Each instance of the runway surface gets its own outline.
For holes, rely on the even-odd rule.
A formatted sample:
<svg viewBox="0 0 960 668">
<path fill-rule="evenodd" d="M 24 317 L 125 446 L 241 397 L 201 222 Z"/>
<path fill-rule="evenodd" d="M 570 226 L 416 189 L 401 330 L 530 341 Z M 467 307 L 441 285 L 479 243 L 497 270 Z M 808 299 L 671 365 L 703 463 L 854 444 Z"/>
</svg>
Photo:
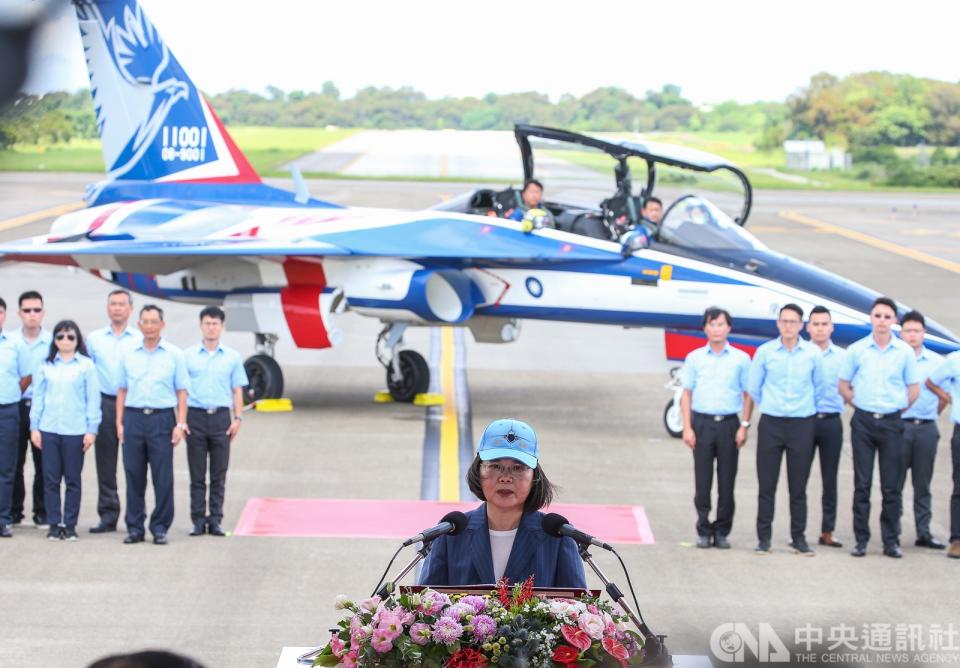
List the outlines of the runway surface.
<svg viewBox="0 0 960 668">
<path fill-rule="evenodd" d="M 708 654 L 710 633 L 722 622 L 769 623 L 791 644 L 795 630 L 808 624 L 824 628 L 880 623 L 960 625 L 954 605 L 959 564 L 936 552 L 915 548 L 910 486 L 906 492 L 902 560 L 883 558 L 876 539 L 866 559 L 852 559 L 846 551 L 819 547 L 816 558 L 806 560 L 789 553 L 786 479 L 779 487 L 772 556 L 754 557 L 756 504 L 755 433 L 741 455 L 732 551 L 695 550 L 692 461 L 688 449 L 664 433 L 660 418 L 669 395 L 660 333 L 607 327 L 526 322 L 518 343 L 499 346 L 475 344 L 464 335 L 461 370 L 469 391 L 469 427 L 476 436 L 491 419 L 512 415 L 531 422 L 541 438 L 544 468 L 561 487 L 560 503 L 643 507 L 654 542 L 618 546 L 636 582 L 643 613 L 653 630 L 667 634 L 672 652 Z M 189 538 L 187 466 L 182 445 L 176 453 L 176 517 L 169 546 L 121 545 L 122 534 L 91 536 L 85 529 L 95 523 L 96 477 L 91 457 L 85 467 L 80 542 L 53 544 L 28 524 L 0 543 L 0 589 L 5 595 L 0 666 L 81 666 L 109 652 L 161 646 L 190 654 L 211 666 L 274 666 L 282 647 L 320 643 L 336 614 L 332 601 L 337 594 L 368 595 L 397 544 L 396 540 L 263 535 Z M 424 497 L 424 433 L 437 409 L 373 402 L 373 393 L 384 386 L 384 373 L 372 354 L 379 323 L 348 314 L 340 319 L 347 338 L 341 348 L 317 352 L 278 346 L 294 413 L 250 414 L 233 449 L 226 496 L 226 524 L 233 529 L 253 499 L 416 501 Z M 886 293 L 924 312 L 954 331 L 960 331 L 956 294 L 960 279 L 951 264 L 960 261 L 960 198 L 932 195 L 760 192 L 748 227 L 767 245 Z M 63 268 L 0 264 L 0 295 L 9 303 L 8 330 L 18 327 L 14 304 L 20 291 L 38 288 L 46 297 L 48 327 L 61 317 L 75 318 L 85 331 L 105 325 L 104 302 L 111 285 Z M 92 176 L 4 174 L 0 176 L 0 241 L 43 233 L 50 221 L 18 217 L 77 201 Z M 310 181 L 311 194 L 345 204 L 404 208 L 427 207 L 471 188 L 469 184 Z M 933 529 L 937 538 L 947 538 L 950 465 L 948 420 L 942 419 L 941 444 L 934 479 Z M 188 346 L 198 339 L 197 308 L 166 303 L 169 339 Z M 851 544 L 852 471 L 848 448 L 841 462 L 838 536 Z M 815 539 L 820 520 L 818 473 L 809 482 L 808 539 Z M 410 334 L 410 345 L 429 357 L 438 344 L 428 328 Z M 249 335 L 228 334 L 226 342 L 247 354 L 253 349 Z M 597 559 L 611 578 L 625 584 L 614 559 Z M 872 527 L 878 533 L 879 490 L 874 484 Z M 390 525 L 392 503 L 382 506 L 382 524 Z M 580 195 L 600 199 L 607 193 L 586 188 Z"/>
</svg>

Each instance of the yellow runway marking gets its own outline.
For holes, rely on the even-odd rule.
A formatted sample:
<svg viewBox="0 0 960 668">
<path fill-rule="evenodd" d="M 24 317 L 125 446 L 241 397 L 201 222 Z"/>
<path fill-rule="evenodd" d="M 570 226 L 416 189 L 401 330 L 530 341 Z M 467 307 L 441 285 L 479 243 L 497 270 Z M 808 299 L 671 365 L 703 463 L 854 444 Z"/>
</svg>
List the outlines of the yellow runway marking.
<svg viewBox="0 0 960 668">
<path fill-rule="evenodd" d="M 440 478 L 439 501 L 456 502 L 460 500 L 459 436 L 455 373 L 455 357 L 456 351 L 453 327 L 442 327 L 441 331 L 440 380 L 441 389 L 444 399 L 442 419 L 440 430 L 439 466 Z"/>
<path fill-rule="evenodd" d="M 899 244 L 874 237 L 867 234 L 805 216 L 794 211 L 781 211 L 778 215 L 783 219 L 810 226 L 820 231 L 831 233 L 926 264 L 955 273 L 960 274 L 960 263 L 937 257 L 921 251 L 903 246 Z"/>
<path fill-rule="evenodd" d="M 82 201 L 77 201 L 43 210 L 0 221 L 0 231 L 7 230 L 22 226 L 43 220 L 47 218 L 59 216 L 85 207 L 86 203 Z"/>
</svg>

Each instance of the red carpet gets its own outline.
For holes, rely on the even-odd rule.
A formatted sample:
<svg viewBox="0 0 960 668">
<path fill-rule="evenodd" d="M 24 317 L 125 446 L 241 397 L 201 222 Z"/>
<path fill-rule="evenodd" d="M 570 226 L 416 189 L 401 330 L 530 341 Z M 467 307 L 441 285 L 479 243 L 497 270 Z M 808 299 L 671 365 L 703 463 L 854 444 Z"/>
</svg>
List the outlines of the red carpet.
<svg viewBox="0 0 960 668">
<path fill-rule="evenodd" d="M 476 503 L 446 503 L 427 501 L 269 498 L 257 497 L 248 501 L 234 531 L 235 535 L 254 536 L 318 537 L 404 539 L 438 523 L 444 515 L 452 510 L 466 511 L 476 507 Z M 547 509 L 564 516 L 577 528 L 612 544 L 652 544 L 656 542 L 642 506 L 609 505 L 556 504 Z"/>
</svg>

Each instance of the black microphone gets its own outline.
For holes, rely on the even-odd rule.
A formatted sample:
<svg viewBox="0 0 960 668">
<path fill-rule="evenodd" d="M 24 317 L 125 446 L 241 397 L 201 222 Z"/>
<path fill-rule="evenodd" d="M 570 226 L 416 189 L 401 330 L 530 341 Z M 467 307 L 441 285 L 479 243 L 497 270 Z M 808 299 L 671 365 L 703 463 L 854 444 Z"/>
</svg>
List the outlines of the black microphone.
<svg viewBox="0 0 960 668">
<path fill-rule="evenodd" d="M 438 524 L 402 542 L 404 547 L 420 542 L 429 542 L 442 535 L 456 535 L 462 532 L 466 527 L 468 523 L 468 519 L 464 513 L 459 511 L 452 511 L 444 516 Z"/>
<path fill-rule="evenodd" d="M 590 535 L 576 529 L 568 523 L 567 519 L 561 515 L 554 513 L 549 513 L 543 517 L 542 524 L 542 528 L 547 535 L 558 537 L 562 537 L 566 536 L 571 538 L 581 545 L 586 544 L 595 546 L 606 550 L 613 551 L 612 546 Z"/>
</svg>

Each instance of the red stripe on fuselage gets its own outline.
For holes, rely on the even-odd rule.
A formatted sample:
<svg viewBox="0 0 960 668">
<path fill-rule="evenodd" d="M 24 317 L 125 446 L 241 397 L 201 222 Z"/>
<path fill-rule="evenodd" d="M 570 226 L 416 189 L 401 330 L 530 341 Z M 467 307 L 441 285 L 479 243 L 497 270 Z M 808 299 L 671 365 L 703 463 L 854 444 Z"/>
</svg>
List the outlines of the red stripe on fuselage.
<svg viewBox="0 0 960 668">
<path fill-rule="evenodd" d="M 280 294 L 283 311 L 291 336 L 298 347 L 315 349 L 331 347 L 331 344 L 320 311 L 320 296 L 324 289 L 319 286 L 307 286 L 297 285 L 283 288 Z"/>
<path fill-rule="evenodd" d="M 326 281 L 322 264 L 296 259 L 287 259 L 282 263 L 288 286 L 281 290 L 281 300 L 285 318 L 294 341 L 301 348 L 326 348 L 332 346 L 320 310 L 320 297 L 326 285 Z"/>
</svg>

